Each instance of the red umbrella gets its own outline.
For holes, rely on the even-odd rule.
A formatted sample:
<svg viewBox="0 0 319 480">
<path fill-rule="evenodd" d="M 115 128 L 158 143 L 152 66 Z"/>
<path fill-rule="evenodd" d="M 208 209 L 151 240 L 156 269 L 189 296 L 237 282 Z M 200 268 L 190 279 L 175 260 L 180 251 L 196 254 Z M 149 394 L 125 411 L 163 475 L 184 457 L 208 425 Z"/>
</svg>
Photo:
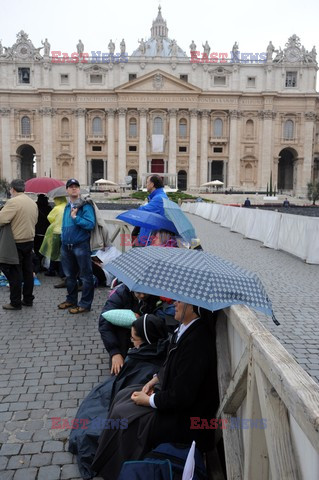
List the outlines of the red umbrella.
<svg viewBox="0 0 319 480">
<path fill-rule="evenodd" d="M 46 194 L 51 190 L 57 187 L 65 185 L 61 180 L 53 179 L 55 178 L 45 177 L 36 177 L 38 178 L 33 178 L 26 181 L 25 184 L 25 192 L 30 193 L 35 193 L 39 194 L 41 193 Z"/>
</svg>

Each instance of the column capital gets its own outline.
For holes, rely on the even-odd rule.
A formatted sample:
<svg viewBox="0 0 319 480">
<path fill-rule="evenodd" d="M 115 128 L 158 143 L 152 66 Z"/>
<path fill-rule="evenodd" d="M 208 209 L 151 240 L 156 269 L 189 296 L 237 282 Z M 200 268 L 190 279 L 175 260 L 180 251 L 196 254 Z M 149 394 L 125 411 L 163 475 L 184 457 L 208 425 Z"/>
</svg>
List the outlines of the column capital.
<svg viewBox="0 0 319 480">
<path fill-rule="evenodd" d="M 110 117 L 114 117 L 115 113 L 116 110 L 111 108 L 107 109 L 105 109 L 105 111 L 109 118 Z"/>
<path fill-rule="evenodd" d="M 42 116 L 47 116 L 51 117 L 55 115 L 57 111 L 57 110 L 51 107 L 41 107 L 40 109 L 39 107 L 38 113 Z"/>
<path fill-rule="evenodd" d="M 241 117 L 242 116 L 242 112 L 238 110 L 230 110 L 229 112 L 229 116 L 232 118 L 237 119 Z"/>
<path fill-rule="evenodd" d="M 11 109 L 6 107 L 2 107 L 1 109 L 0 107 L 0 116 L 6 117 L 7 116 L 11 113 L 10 112 Z"/>
<path fill-rule="evenodd" d="M 143 107 L 138 109 L 138 114 L 141 116 L 146 116 L 148 112 L 148 109 Z"/>
<path fill-rule="evenodd" d="M 210 114 L 210 110 L 205 109 L 200 111 L 202 118 L 208 118 L 208 117 Z"/>
<path fill-rule="evenodd" d="M 316 113 L 312 111 L 308 111 L 310 112 L 305 112 L 304 114 L 306 122 L 307 121 L 316 121 Z"/>
<path fill-rule="evenodd" d="M 258 116 L 263 119 L 274 119 L 276 116 L 276 112 L 274 112 L 271 110 L 262 110 L 258 112 Z"/>
<path fill-rule="evenodd" d="M 190 117 L 195 118 L 195 117 L 197 118 L 199 111 L 198 109 L 191 109 L 189 110 L 190 114 Z"/>
<path fill-rule="evenodd" d="M 74 110 L 75 116 L 78 117 L 85 117 L 86 113 L 86 109 L 84 108 L 78 108 Z"/>
<path fill-rule="evenodd" d="M 170 108 L 172 109 L 168 109 L 168 113 L 170 117 L 176 116 L 178 111 L 178 109 L 174 108 Z"/>
<path fill-rule="evenodd" d="M 121 107 L 119 108 L 118 108 L 117 112 L 119 116 L 125 116 L 127 111 L 127 108 Z"/>
</svg>

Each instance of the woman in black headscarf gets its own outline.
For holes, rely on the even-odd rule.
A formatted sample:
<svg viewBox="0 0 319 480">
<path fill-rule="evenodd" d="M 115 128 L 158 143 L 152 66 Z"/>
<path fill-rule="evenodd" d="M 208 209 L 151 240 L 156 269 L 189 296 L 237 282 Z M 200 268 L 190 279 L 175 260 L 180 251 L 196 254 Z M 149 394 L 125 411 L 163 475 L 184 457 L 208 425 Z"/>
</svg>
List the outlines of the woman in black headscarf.
<svg viewBox="0 0 319 480">
<path fill-rule="evenodd" d="M 103 430 L 103 422 L 108 416 L 108 411 L 112 400 L 119 391 L 129 386 L 143 384 L 151 379 L 163 364 L 166 357 L 168 342 L 168 334 L 164 319 L 151 314 L 146 314 L 134 320 L 131 330 L 131 340 L 134 346 L 128 352 L 123 366 L 118 375 L 107 379 L 104 383 L 95 387 L 83 401 L 76 415 L 75 420 L 88 419 L 87 430 L 82 428 L 71 430 L 69 441 L 69 451 L 77 455 L 77 459 L 80 472 L 83 478 L 87 479 L 94 478 L 95 472 L 90 468 L 98 446 L 98 440 Z"/>
<path fill-rule="evenodd" d="M 110 410 L 109 417 L 115 419 L 127 419 L 128 428 L 120 430 L 104 430 L 99 441 L 99 447 L 92 468 L 106 480 L 112 480 L 118 477 L 123 462 L 129 460 L 139 460 L 156 445 L 165 442 L 174 442 L 188 444 L 195 440 L 198 447 L 204 451 L 213 448 L 213 430 L 191 430 L 191 417 L 198 417 L 207 421 L 214 417 L 218 406 L 217 364 L 216 356 L 214 318 L 202 318 L 196 306 L 177 301 L 175 305 L 176 310 L 175 319 L 180 323 L 180 327 L 173 336 L 165 363 L 157 376 L 153 377 L 144 387 L 124 389 L 116 396 Z M 205 310 L 205 315 L 212 317 L 212 313 Z"/>
</svg>

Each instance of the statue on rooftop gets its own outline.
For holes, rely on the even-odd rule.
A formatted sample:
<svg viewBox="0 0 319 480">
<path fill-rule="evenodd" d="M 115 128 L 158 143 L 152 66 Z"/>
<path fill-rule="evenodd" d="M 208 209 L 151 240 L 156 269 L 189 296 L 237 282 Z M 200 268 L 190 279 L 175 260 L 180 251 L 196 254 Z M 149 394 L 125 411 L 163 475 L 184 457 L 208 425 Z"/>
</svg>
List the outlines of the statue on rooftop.
<svg viewBox="0 0 319 480">
<path fill-rule="evenodd" d="M 267 62 L 271 62 L 272 60 L 272 56 L 275 51 L 275 49 L 272 43 L 272 41 L 270 41 L 267 47 Z"/>
<path fill-rule="evenodd" d="M 80 39 L 76 47 L 77 49 L 77 53 L 79 54 L 83 54 L 84 50 L 84 45 Z"/>
<path fill-rule="evenodd" d="M 196 45 L 193 39 L 192 42 L 189 47 L 191 51 L 196 51 L 197 46 Z"/>
<path fill-rule="evenodd" d="M 112 56 L 114 54 L 115 50 L 115 44 L 112 40 L 111 38 L 108 45 L 109 52 Z"/>
<path fill-rule="evenodd" d="M 126 45 L 124 39 L 125 38 L 123 38 L 120 44 L 120 53 L 122 54 L 126 53 Z"/>
<path fill-rule="evenodd" d="M 206 41 L 206 43 L 202 45 L 204 50 L 204 54 L 208 56 L 210 53 L 210 47 L 208 43 L 208 41 Z"/>
<path fill-rule="evenodd" d="M 44 48 L 44 56 L 49 56 L 50 54 L 50 47 L 51 47 L 49 42 L 48 41 L 47 37 L 43 43 L 43 40 L 41 40 L 41 42 Z"/>
<path fill-rule="evenodd" d="M 144 55 L 146 51 L 146 44 L 143 38 L 142 39 L 137 41 L 139 41 L 139 49 L 142 55 Z"/>
</svg>

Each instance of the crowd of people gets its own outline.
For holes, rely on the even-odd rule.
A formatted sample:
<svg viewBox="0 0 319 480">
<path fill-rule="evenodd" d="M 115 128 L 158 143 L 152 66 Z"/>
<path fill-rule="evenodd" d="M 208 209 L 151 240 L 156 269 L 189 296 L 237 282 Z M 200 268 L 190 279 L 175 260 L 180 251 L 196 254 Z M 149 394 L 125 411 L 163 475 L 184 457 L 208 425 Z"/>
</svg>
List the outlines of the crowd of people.
<svg viewBox="0 0 319 480">
<path fill-rule="evenodd" d="M 164 442 L 176 442 L 188 445 L 195 439 L 202 452 L 212 448 L 212 430 L 190 430 L 190 417 L 212 418 L 216 412 L 218 401 L 214 319 L 213 314 L 186 303 L 130 290 L 125 284 L 119 284 L 111 290 L 99 319 L 99 330 L 103 344 L 109 355 L 111 377 L 103 384 L 96 387 L 81 404 L 77 417 L 89 419 L 88 430 L 71 432 L 70 451 L 78 455 L 78 464 L 83 478 L 92 478 L 96 473 L 107 479 L 116 479 L 125 460 L 141 460 L 149 450 Z M 54 208 L 49 207 L 47 197 L 39 196 L 37 204 L 24 193 L 25 187 L 23 180 L 12 180 L 11 185 L 11 196 L 0 212 L 0 231 L 10 235 L 11 241 L 3 245 L 0 234 L 0 267 L 10 284 L 10 303 L 2 306 L 6 310 L 21 310 L 22 305 L 31 307 L 34 301 L 33 288 L 34 254 L 41 265 L 44 258 L 49 261 L 48 272 L 58 272 L 65 282 L 67 292 L 65 300 L 58 305 L 59 310 L 68 310 L 70 314 L 84 314 L 90 311 L 94 297 L 94 269 L 101 268 L 98 254 L 92 251 L 92 238 L 97 232 L 97 214 L 93 202 L 81 200 L 79 181 L 73 178 L 66 182 L 65 195 L 54 198 Z M 142 248 L 150 244 L 161 247 L 178 247 L 175 235 L 168 231 L 142 228 L 133 232 L 133 246 Z M 163 198 L 167 198 L 160 176 L 152 175 L 146 179 L 150 202 L 139 209 L 164 216 Z M 104 428 L 95 421 L 100 417 L 106 419 L 126 419 L 126 428 Z M 10 245 L 15 254 L 11 263 L 3 250 Z M 103 248 L 110 248 L 107 236 L 103 236 Z M 114 313 L 122 313 L 120 323 Z"/>
</svg>

